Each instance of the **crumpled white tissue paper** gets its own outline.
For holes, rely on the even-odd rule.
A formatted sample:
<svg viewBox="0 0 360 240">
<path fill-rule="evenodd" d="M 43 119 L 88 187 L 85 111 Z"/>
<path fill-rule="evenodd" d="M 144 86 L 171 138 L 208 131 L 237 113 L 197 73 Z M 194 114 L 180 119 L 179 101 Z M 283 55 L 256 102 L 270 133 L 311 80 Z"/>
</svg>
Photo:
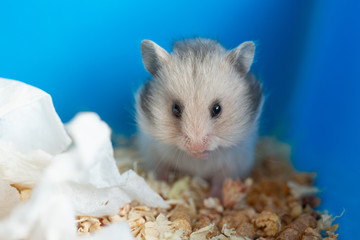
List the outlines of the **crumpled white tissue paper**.
<svg viewBox="0 0 360 240">
<path fill-rule="evenodd" d="M 134 200 L 136 200 L 142 204 L 153 207 L 160 207 L 164 208 L 168 207 L 164 200 L 147 185 L 144 179 L 138 176 L 134 171 L 130 170 L 120 175 L 115 162 L 112 145 L 110 139 L 111 131 L 107 124 L 100 120 L 99 116 L 94 113 L 79 113 L 66 127 L 74 142 L 74 146 L 65 153 L 58 155 L 54 158 L 54 167 L 49 170 L 51 178 L 70 182 L 63 189 L 67 196 L 74 196 L 73 203 L 77 215 L 84 215 L 97 217 L 116 214 L 121 206 Z M 76 164 L 73 160 L 76 159 Z"/>
<path fill-rule="evenodd" d="M 44 168 L 49 164 L 53 156 L 66 150 L 71 143 L 71 140 L 67 134 L 62 123 L 55 110 L 50 95 L 39 89 L 24 83 L 17 81 L 0 78 L 0 175 L 8 182 L 24 186 L 31 187 L 38 181 Z"/>
<path fill-rule="evenodd" d="M 0 177 L 0 219 L 1 219 L 8 216 L 15 206 L 17 206 L 20 202 L 20 197 L 18 191 L 13 187 L 12 187 Z"/>
<path fill-rule="evenodd" d="M 31 160 L 43 157 L 48 160 L 48 166 L 43 165 L 40 180 L 34 188 L 30 199 L 26 202 L 18 203 L 8 216 L 0 221 L 0 239 L 13 240 L 23 239 L 32 240 L 89 239 L 98 240 L 133 239 L 128 223 L 116 223 L 88 236 L 79 236 L 76 230 L 75 215 L 97 216 L 112 215 L 116 214 L 123 205 L 135 199 L 142 204 L 155 207 L 168 207 L 164 200 L 145 183 L 144 179 L 140 177 L 132 170 L 120 175 L 115 163 L 110 137 L 111 132 L 106 123 L 100 120 L 99 116 L 93 113 L 80 113 L 65 127 L 73 140 L 72 146 L 66 151 L 61 153 L 60 149 L 65 148 L 67 140 L 58 142 L 60 146 L 56 155 L 53 151 L 47 152 L 49 148 L 41 150 L 39 155 L 34 154 L 35 147 L 21 146 L 21 149 L 16 147 L 16 137 L 14 145 L 9 137 L 5 142 L 14 148 L 0 148 L 0 172 L 0 178 L 4 178 L 2 169 L 8 160 L 19 161 L 22 168 L 22 172 L 26 171 L 27 166 L 31 172 L 37 163 Z M 0 86 L 11 86 L 11 83 L 0 79 Z M 52 111 L 53 107 L 48 107 L 41 104 L 37 107 L 48 109 L 39 111 Z M 40 122 L 48 121 L 52 118 L 39 119 Z M 32 139 L 46 140 L 36 137 L 36 132 Z M 64 136 L 55 134 L 54 138 Z M 41 116 L 50 116 L 47 112 Z M 17 126 L 5 125 L 9 128 Z M 15 174 L 13 182 L 16 183 Z M 6 130 L 11 133 L 11 128 Z M 63 128 L 62 123 L 58 127 Z M 5 184 L 5 188 L 9 186 Z"/>
</svg>

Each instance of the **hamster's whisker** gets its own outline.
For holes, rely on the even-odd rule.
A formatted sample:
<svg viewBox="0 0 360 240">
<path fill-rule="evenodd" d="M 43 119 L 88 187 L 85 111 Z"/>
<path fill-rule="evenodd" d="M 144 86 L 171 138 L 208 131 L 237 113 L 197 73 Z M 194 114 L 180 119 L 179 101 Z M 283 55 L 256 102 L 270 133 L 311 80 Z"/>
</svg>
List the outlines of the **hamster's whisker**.
<svg viewBox="0 0 360 240">
<path fill-rule="evenodd" d="M 235 145 L 239 143 L 229 138 L 222 136 L 218 136 L 216 137 L 227 142 L 233 145 Z"/>
<path fill-rule="evenodd" d="M 155 174 L 156 172 L 159 177 L 160 170 L 163 170 L 169 168 L 170 164 L 166 159 L 168 158 L 168 150 L 165 151 L 164 151 L 158 156 L 159 158 L 155 163 L 154 170 L 155 168 Z M 169 177 L 167 176 L 166 176 L 167 178 Z"/>
<path fill-rule="evenodd" d="M 176 148 L 174 154 L 175 162 L 174 167 L 175 173 L 178 169 L 179 160 L 180 156 L 179 158 L 180 153 L 179 149 Z"/>
<path fill-rule="evenodd" d="M 136 121 L 137 123 L 136 115 L 136 111 L 133 110 L 135 109 L 131 109 L 125 108 L 126 113 L 127 112 L 131 119 L 133 124 L 136 126 L 137 125 Z"/>
<path fill-rule="evenodd" d="M 230 177 L 226 175 L 228 166 L 226 165 L 228 165 L 226 161 L 221 161 L 220 163 L 221 171 L 220 171 L 224 180 L 225 179 L 228 177 Z M 222 152 L 222 150 L 219 151 Z"/>
</svg>

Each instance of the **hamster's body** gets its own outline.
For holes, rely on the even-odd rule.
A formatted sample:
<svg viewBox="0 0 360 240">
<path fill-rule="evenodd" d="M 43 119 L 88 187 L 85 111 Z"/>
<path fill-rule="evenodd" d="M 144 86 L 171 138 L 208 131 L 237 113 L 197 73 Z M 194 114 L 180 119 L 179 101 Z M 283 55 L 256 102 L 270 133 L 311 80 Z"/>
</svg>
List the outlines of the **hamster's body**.
<svg viewBox="0 0 360 240">
<path fill-rule="evenodd" d="M 244 177 L 250 170 L 253 164 L 254 148 L 256 142 L 259 116 L 262 108 L 263 97 L 260 83 L 249 71 L 253 60 L 255 47 L 252 42 L 245 42 L 232 51 L 228 51 L 215 41 L 197 38 L 197 39 L 176 42 L 171 55 L 153 42 L 144 39 L 141 47 L 144 65 L 153 78 L 146 83 L 138 92 L 136 98 L 136 103 L 139 143 L 140 149 L 148 164 L 156 170 L 159 175 L 163 175 L 167 167 L 205 178 L 216 178 L 221 184 L 224 177 Z"/>
</svg>

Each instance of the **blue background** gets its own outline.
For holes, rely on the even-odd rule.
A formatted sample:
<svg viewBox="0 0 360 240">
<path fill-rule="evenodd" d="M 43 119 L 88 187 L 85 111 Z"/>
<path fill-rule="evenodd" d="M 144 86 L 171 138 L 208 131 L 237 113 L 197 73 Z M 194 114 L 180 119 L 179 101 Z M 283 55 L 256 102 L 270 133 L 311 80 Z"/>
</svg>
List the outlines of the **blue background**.
<svg viewBox="0 0 360 240">
<path fill-rule="evenodd" d="M 267 97 L 261 125 L 262 134 L 273 135 L 293 145 L 292 160 L 299 170 L 318 172 L 317 184 L 323 191 L 321 209 L 329 209 L 331 214 L 338 215 L 345 209 L 343 217 L 337 220 L 341 239 L 350 239 L 359 221 L 359 201 L 360 165 L 359 161 L 360 135 L 360 69 L 359 65 L 360 49 L 360 1 L 312 0 L 290 1 L 284 0 L 180 1 L 114 1 L 76 0 L 42 1 L 0 1 L 0 77 L 20 80 L 43 89 L 52 95 L 56 110 L 64 122 L 68 121 L 79 111 L 95 111 L 113 128 L 114 132 L 130 135 L 135 131 L 133 116 L 133 95 L 142 82 L 149 77 L 141 62 L 140 45 L 141 39 L 152 39 L 169 51 L 174 40 L 198 36 L 218 39 L 226 48 L 234 48 L 243 41 L 254 40 L 257 44 L 256 61 L 252 68 L 262 80 Z"/>
</svg>

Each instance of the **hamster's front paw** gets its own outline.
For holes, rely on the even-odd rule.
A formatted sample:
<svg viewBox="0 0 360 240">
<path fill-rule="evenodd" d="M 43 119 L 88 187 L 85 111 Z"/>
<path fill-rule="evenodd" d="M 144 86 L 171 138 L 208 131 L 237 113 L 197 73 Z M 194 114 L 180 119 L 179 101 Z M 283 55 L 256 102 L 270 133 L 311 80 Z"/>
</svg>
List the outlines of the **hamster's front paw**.
<svg viewBox="0 0 360 240">
<path fill-rule="evenodd" d="M 166 181 L 167 182 L 169 181 L 170 171 L 170 166 L 168 165 L 160 165 L 156 170 L 156 175 L 158 180 Z"/>
<path fill-rule="evenodd" d="M 226 177 L 220 176 L 214 176 L 211 180 L 211 191 L 210 189 L 209 197 L 213 197 L 222 200 L 222 191 L 223 185 L 225 178 Z"/>
</svg>

